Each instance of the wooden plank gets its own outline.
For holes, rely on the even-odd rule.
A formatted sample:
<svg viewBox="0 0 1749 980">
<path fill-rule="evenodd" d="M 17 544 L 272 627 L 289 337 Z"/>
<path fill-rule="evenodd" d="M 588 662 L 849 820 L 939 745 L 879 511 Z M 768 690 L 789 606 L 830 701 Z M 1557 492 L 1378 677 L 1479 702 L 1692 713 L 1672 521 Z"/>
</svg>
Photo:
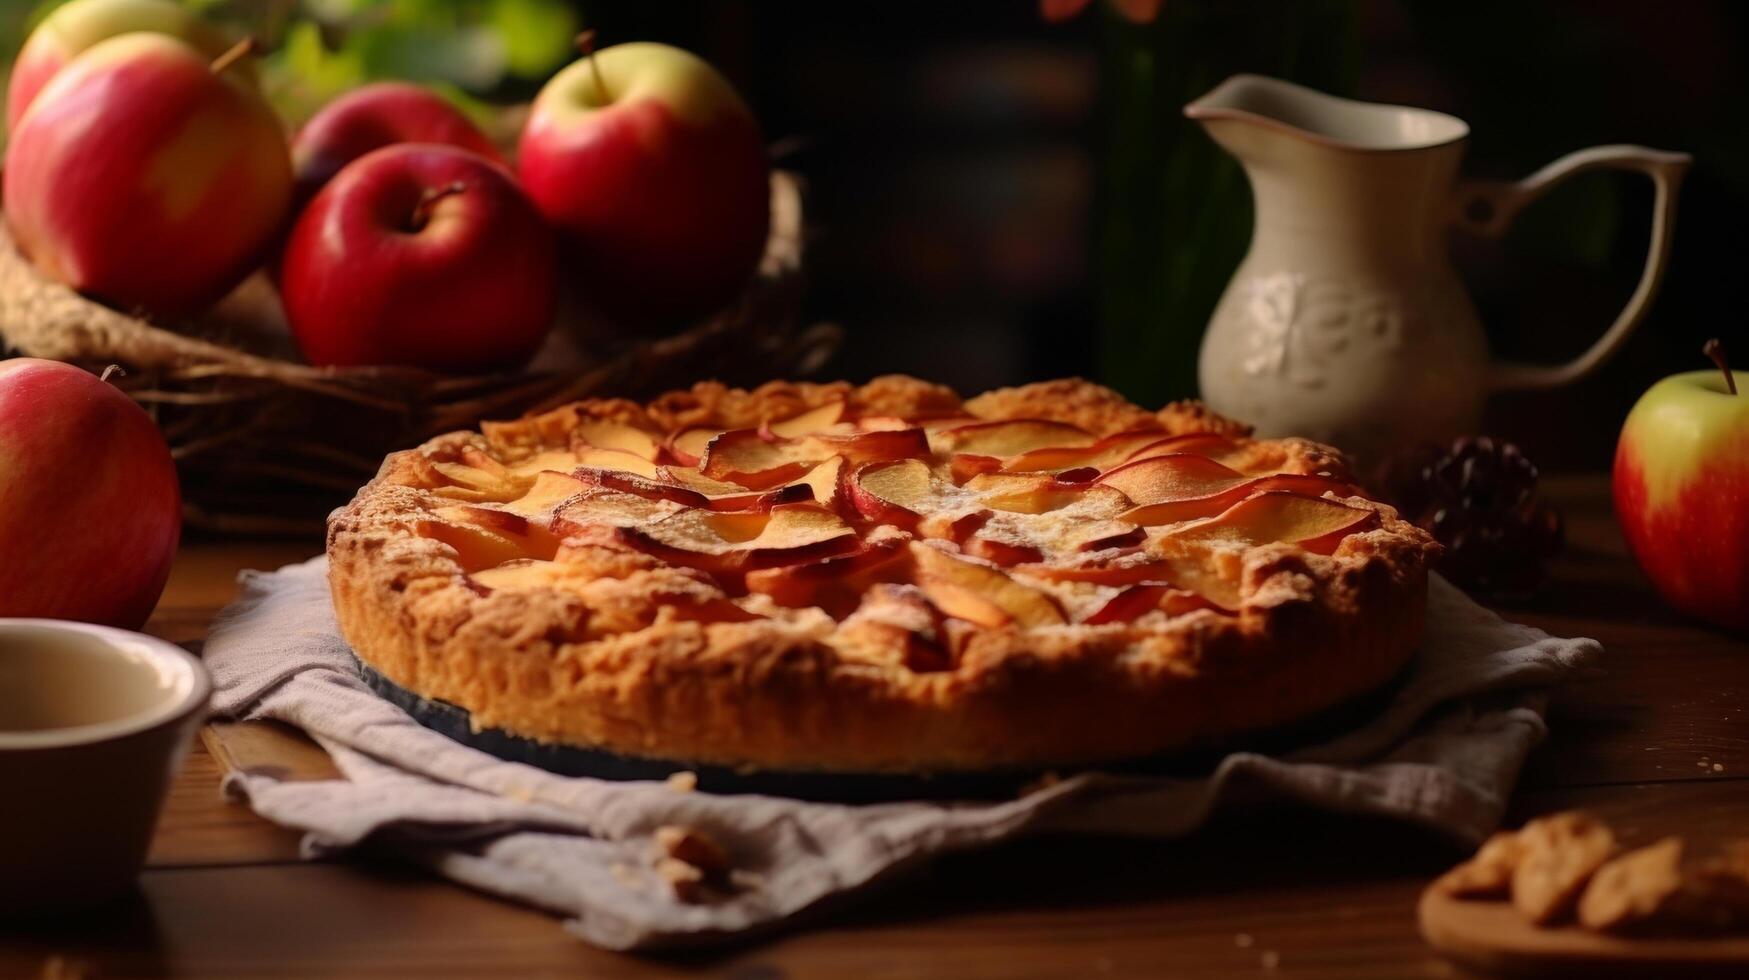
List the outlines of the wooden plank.
<svg viewBox="0 0 1749 980">
<path fill-rule="evenodd" d="M 170 787 L 147 860 L 149 868 L 189 867 L 297 862 L 299 833 L 263 821 L 244 805 L 223 799 L 219 786 L 226 770 L 206 747 L 203 734 Z M 214 614 L 236 596 L 238 572 L 247 568 L 271 569 L 319 553 L 320 544 L 306 541 L 195 541 L 186 542 L 178 553 L 163 597 L 145 631 L 198 651 Z"/>
<path fill-rule="evenodd" d="M 224 770 L 202 743 L 197 742 L 178 777 L 173 781 L 147 860 L 149 867 L 182 867 L 297 862 L 299 833 L 262 820 L 242 804 L 223 799 L 220 786 Z"/>
<path fill-rule="evenodd" d="M 1749 778 L 1749 646 L 1737 641 L 1714 639 L 1669 647 L 1629 648 L 1611 645 L 1606 635 L 1605 674 L 1576 683 L 1558 692 L 1550 710 L 1551 741 L 1531 757 L 1523 782 L 1530 785 L 1580 785 L 1689 779 L 1712 780 Z"/>
<path fill-rule="evenodd" d="M 167 585 L 157 611 L 160 616 L 188 611 L 212 613 L 231 601 L 236 594 L 238 573 L 246 569 L 270 570 L 323 553 L 320 540 L 292 539 L 249 539 L 202 538 L 185 542 L 179 550 Z"/>
<path fill-rule="evenodd" d="M 208 724 L 201 732 L 203 742 L 224 773 L 239 771 L 256 773 L 291 782 L 330 780 L 340 778 L 340 773 L 324 750 L 300 730 L 274 721 L 221 722 Z"/>
<path fill-rule="evenodd" d="M 1682 617 L 1662 604 L 1634 562 L 1614 518 L 1607 477 L 1585 476 L 1550 479 L 1545 490 L 1563 510 L 1568 530 L 1568 548 L 1552 565 L 1548 587 L 1529 607 L 1502 610 L 1503 615 L 1559 635 L 1595 637 L 1606 647 L 1600 675 L 1571 684 L 1557 692 L 1550 710 L 1551 741 L 1531 757 L 1523 782 L 1529 786 L 1570 786 L 1749 776 L 1749 640 Z"/>
<path fill-rule="evenodd" d="M 152 870 L 142 882 L 142 899 L 107 916 L 80 918 L 56 932 L 0 933 L 0 976 L 31 972 L 57 953 L 86 964 L 93 975 L 173 972 L 184 976 L 470 976 L 551 973 L 615 976 L 659 976 L 707 969 L 735 976 L 933 976 L 977 978 L 1015 975 L 1209 977 L 1256 974 L 1319 978 L 1450 977 L 1455 971 L 1426 949 L 1416 933 L 1414 903 L 1425 882 L 1461 857 L 1457 850 L 1410 828 L 1277 806 L 1264 813 L 1229 813 L 1213 831 L 1180 843 L 1048 838 L 952 857 L 865 900 L 843 905 L 764 942 L 716 953 L 639 959 L 591 950 L 561 930 L 555 919 L 384 864 Z M 1674 830 L 1705 838 L 1739 833 L 1749 820 L 1749 796 L 1740 784 L 1665 783 L 1527 793 L 1519 817 L 1582 805 L 1635 834 L 1653 836 Z"/>
</svg>

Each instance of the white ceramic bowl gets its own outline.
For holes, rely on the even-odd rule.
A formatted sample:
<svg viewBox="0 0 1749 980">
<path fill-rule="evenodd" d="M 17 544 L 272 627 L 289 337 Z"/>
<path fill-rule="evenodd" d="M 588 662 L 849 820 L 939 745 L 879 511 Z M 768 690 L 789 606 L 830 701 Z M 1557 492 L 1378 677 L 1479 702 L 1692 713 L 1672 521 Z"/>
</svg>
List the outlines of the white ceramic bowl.
<svg viewBox="0 0 1749 980">
<path fill-rule="evenodd" d="M 212 686 L 201 662 L 175 645 L 139 633 L 65 621 L 0 618 L 0 802 L 0 913 L 34 913 L 102 903 L 128 889 L 141 868 L 170 781 L 203 718 Z"/>
</svg>

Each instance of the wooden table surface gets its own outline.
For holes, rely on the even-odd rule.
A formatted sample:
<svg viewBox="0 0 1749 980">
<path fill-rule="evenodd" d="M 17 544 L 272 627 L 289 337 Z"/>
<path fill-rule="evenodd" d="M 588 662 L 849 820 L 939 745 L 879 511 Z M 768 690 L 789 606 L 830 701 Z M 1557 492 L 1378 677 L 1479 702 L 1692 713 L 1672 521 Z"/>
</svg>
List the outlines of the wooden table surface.
<svg viewBox="0 0 1749 980">
<path fill-rule="evenodd" d="M 1223 818 L 1216 828 L 1179 843 L 1049 838 L 948 858 L 871 896 L 821 912 L 785 932 L 725 952 L 637 957 L 594 950 L 564 933 L 557 920 L 364 855 L 343 863 L 300 862 L 295 836 L 220 798 L 216 761 L 198 747 L 174 788 L 136 897 L 112 911 L 48 926 L 0 929 L 0 976 L 278 976 L 719 975 L 743 978 L 873 976 L 1120 976 L 1447 977 L 1465 974 L 1431 954 L 1415 933 L 1414 902 L 1425 881 L 1461 856 L 1451 845 L 1414 829 L 1284 808 Z M 1700 839 L 1749 834 L 1749 642 L 1681 619 L 1660 606 L 1624 549 L 1602 477 L 1551 480 L 1547 490 L 1569 517 L 1569 546 L 1542 598 L 1508 615 L 1558 634 L 1594 636 L 1607 647 L 1603 673 L 1559 692 L 1551 713 L 1552 738 L 1533 755 L 1514 799 L 1511 821 L 1570 807 L 1589 807 L 1637 837 L 1676 831 Z M 194 543 L 186 546 L 150 630 L 178 642 L 198 644 L 212 616 L 232 596 L 237 569 L 274 566 L 314 554 L 316 543 Z"/>
</svg>

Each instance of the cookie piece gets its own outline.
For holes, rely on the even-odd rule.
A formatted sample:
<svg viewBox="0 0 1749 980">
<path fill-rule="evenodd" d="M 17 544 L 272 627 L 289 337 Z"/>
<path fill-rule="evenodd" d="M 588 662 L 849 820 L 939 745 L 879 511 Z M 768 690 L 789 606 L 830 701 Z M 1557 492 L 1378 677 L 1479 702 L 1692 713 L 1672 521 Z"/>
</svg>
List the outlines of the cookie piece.
<svg viewBox="0 0 1749 980">
<path fill-rule="evenodd" d="M 1514 872 L 1524 854 L 1524 845 L 1518 833 L 1507 831 L 1494 834 L 1477 851 L 1471 859 L 1453 868 L 1436 881 L 1433 888 L 1458 898 L 1503 898 L 1509 895 Z"/>
<path fill-rule="evenodd" d="M 1519 832 L 1522 854 L 1512 874 L 1511 901 L 1528 919 L 1539 925 L 1547 925 L 1568 919 L 1591 876 L 1616 852 L 1615 835 L 1608 826 L 1590 814 L 1572 810 L 1533 820 Z"/>
</svg>

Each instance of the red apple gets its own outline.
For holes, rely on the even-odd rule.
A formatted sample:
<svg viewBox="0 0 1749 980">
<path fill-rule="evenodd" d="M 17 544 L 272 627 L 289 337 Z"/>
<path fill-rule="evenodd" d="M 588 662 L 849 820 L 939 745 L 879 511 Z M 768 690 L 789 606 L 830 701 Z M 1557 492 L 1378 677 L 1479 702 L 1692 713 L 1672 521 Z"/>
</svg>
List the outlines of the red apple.
<svg viewBox="0 0 1749 980">
<path fill-rule="evenodd" d="M 60 362 L 23 358 L 0 362 L 0 616 L 71 619 L 135 629 L 145 622 L 163 590 L 179 538 L 181 517 L 179 487 L 173 460 L 154 422 L 131 399 L 90 373 Z"/>
<path fill-rule="evenodd" d="M 10 77 L 7 106 L 7 128 L 15 132 L 24 112 L 47 82 L 78 55 L 100 42 L 126 33 L 144 32 L 165 34 L 186 42 L 210 60 L 224 53 L 233 43 L 222 32 L 199 19 L 190 9 L 170 0 L 75 0 L 55 9 L 31 34 L 17 55 Z M 244 64 L 237 69 L 252 77 L 252 69 Z"/>
<path fill-rule="evenodd" d="M 298 200 L 307 200 L 346 165 L 371 151 L 399 143 L 425 143 L 451 145 L 466 149 L 499 163 L 504 163 L 498 150 L 473 122 L 449 101 L 423 86 L 400 82 L 380 82 L 359 87 L 328 104 L 306 123 L 293 141 L 291 150 Z"/>
<path fill-rule="evenodd" d="M 1735 629 L 1749 629 L 1749 372 L 1729 372 L 1715 342 L 1707 346 L 1720 363 L 1720 370 L 1690 372 L 1671 376 L 1650 387 L 1631 411 L 1621 433 L 1614 465 L 1613 483 L 1616 514 L 1636 559 L 1667 602 L 1686 613 Z"/>
<path fill-rule="evenodd" d="M 164 35 L 136 32 L 96 44 L 55 76 L 37 96 L 12 137 L 4 172 L 5 215 L 20 249 L 47 275 L 117 306 L 172 318 L 196 312 L 224 295 L 262 262 L 288 211 L 291 189 L 289 158 L 280 122 L 249 80 L 233 65 L 219 69 L 195 48 Z"/>
<path fill-rule="evenodd" d="M 539 94 L 520 142 L 519 173 L 530 196 L 563 237 L 568 275 L 576 280 L 581 300 L 619 323 L 643 326 L 665 326 L 725 306 L 745 287 L 764 249 L 770 217 L 768 166 L 759 126 L 731 85 L 706 62 L 687 52 L 661 44 L 635 43 L 605 48 L 561 71 Z"/>
<path fill-rule="evenodd" d="M 402 144 L 377 150 L 348 165 L 311 202 L 297 222 L 286 245 L 280 279 L 286 312 L 303 354 L 316 365 L 403 365 L 469 373 L 516 366 L 530 358 L 543 339 L 553 318 L 556 262 L 553 235 L 505 169 L 467 150 L 438 145 Z"/>
</svg>

